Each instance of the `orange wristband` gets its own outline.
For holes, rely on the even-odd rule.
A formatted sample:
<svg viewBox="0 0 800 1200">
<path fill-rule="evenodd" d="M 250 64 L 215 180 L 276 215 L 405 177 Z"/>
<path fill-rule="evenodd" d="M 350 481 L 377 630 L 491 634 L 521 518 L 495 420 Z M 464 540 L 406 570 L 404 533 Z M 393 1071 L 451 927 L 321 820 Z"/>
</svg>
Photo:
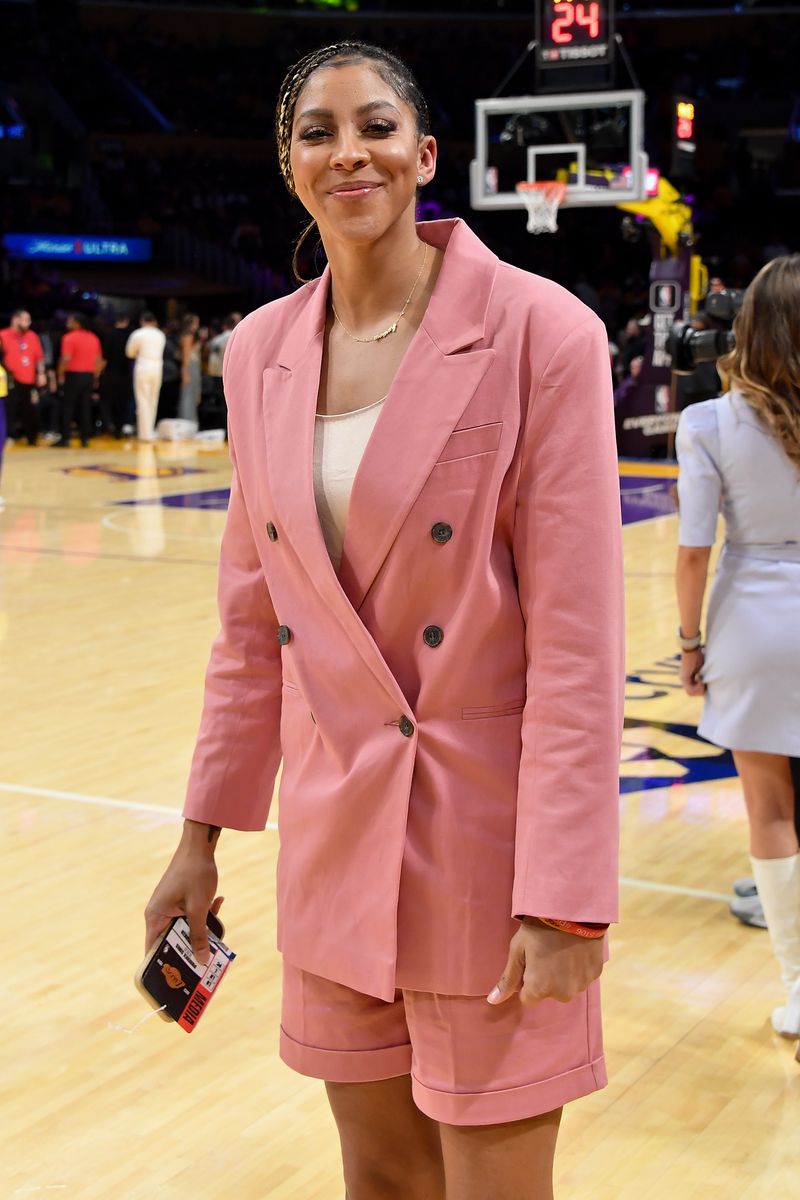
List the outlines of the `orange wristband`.
<svg viewBox="0 0 800 1200">
<path fill-rule="evenodd" d="M 608 925 L 585 924 L 566 920 L 549 919 L 540 917 L 536 918 L 549 927 L 587 939 L 601 939 L 608 930 Z"/>
</svg>

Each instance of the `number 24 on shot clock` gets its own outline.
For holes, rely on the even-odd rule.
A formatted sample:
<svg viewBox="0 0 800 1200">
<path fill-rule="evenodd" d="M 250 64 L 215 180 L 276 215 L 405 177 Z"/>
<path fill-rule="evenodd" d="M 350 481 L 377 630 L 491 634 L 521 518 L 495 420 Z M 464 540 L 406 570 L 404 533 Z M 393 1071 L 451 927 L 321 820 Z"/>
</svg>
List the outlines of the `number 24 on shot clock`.
<svg viewBox="0 0 800 1200">
<path fill-rule="evenodd" d="M 543 68 L 558 66 L 601 65 L 610 62 L 613 15 L 613 0 L 537 0 L 537 64 Z"/>
</svg>

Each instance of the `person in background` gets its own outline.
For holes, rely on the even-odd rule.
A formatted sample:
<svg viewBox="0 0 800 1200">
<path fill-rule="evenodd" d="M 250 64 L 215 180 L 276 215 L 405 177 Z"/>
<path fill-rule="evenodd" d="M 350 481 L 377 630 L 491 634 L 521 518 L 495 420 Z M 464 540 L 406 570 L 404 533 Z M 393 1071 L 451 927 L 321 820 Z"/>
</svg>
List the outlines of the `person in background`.
<svg viewBox="0 0 800 1200">
<path fill-rule="evenodd" d="M 8 375 L 3 365 L 4 353 L 2 343 L 0 343 L 0 476 L 1 478 L 7 426 L 6 419 L 6 403 L 9 392 L 8 383 Z M 2 495 L 0 495 L 0 512 L 5 507 Z"/>
<path fill-rule="evenodd" d="M 681 411 L 693 404 L 717 397 L 723 389 L 715 362 L 699 362 L 688 375 L 677 375 L 677 408 Z M 725 322 L 718 321 L 704 313 L 697 313 L 690 321 L 692 328 L 698 331 L 722 330 L 726 328 Z"/>
<path fill-rule="evenodd" d="M 9 327 L 0 330 L 0 342 L 3 347 L 5 369 L 11 384 L 11 403 L 9 411 L 9 433 L 12 438 L 18 437 L 20 427 L 29 445 L 36 446 L 39 430 L 39 391 L 47 385 L 44 355 L 39 337 L 31 328 L 31 315 L 27 310 L 17 309 L 12 314 Z"/>
<path fill-rule="evenodd" d="M 223 384 L 223 361 L 226 346 L 237 323 L 232 313 L 223 320 L 222 331 L 209 341 L 208 372 L 212 385 L 212 394 L 215 410 L 226 413 L 226 405 Z"/>
<path fill-rule="evenodd" d="M 180 339 L 181 355 L 181 385 L 178 412 L 179 418 L 197 423 L 202 384 L 201 363 L 201 344 L 199 336 L 200 320 L 196 314 L 186 314 L 182 322 Z"/>
<path fill-rule="evenodd" d="M 134 405 L 130 360 L 125 353 L 130 333 L 131 318 L 126 314 L 118 314 L 113 325 L 102 337 L 106 367 L 102 377 L 101 395 L 105 412 L 110 419 L 115 437 L 127 436 L 133 433 Z"/>
<path fill-rule="evenodd" d="M 680 538 L 676 570 L 682 683 L 689 696 L 705 696 L 698 732 L 708 741 L 732 751 L 748 812 L 753 876 L 788 998 L 771 1016 L 774 1030 L 785 1037 L 800 1038 L 800 858 L 791 759 L 800 755 L 800 254 L 772 260 L 754 278 L 734 323 L 735 349 L 718 364 L 732 385 L 730 393 L 691 405 L 680 416 L 676 444 L 679 462 Z M 700 624 L 709 561 L 720 508 L 725 522 L 725 542 L 709 600 L 705 647 Z"/>
<path fill-rule="evenodd" d="M 646 350 L 647 341 L 642 317 L 633 316 L 627 322 L 619 337 L 620 352 L 617 362 L 617 368 L 621 377 L 628 375 L 631 369 L 631 364 L 635 358 L 643 358 Z"/>
<path fill-rule="evenodd" d="M 129 335 L 124 352 L 128 358 L 134 360 L 133 388 L 135 398 L 138 439 L 143 442 L 151 442 L 155 440 L 154 428 L 162 379 L 166 338 L 153 312 L 145 311 L 140 318 L 140 328 Z"/>
<path fill-rule="evenodd" d="M 615 406 L 627 400 L 629 394 L 637 388 L 644 361 L 643 356 L 636 356 L 630 361 L 628 372 L 614 390 L 614 400 Z"/>
<path fill-rule="evenodd" d="M 85 318 L 80 314 L 71 314 L 67 319 L 67 332 L 62 340 L 57 372 L 58 381 L 63 391 L 62 424 L 61 438 L 52 445 L 62 448 L 69 447 L 73 415 L 77 413 L 80 438 L 82 447 L 88 447 L 91 433 L 91 408 L 93 388 L 97 386 L 104 364 L 101 342 L 97 335 L 86 328 Z"/>
<path fill-rule="evenodd" d="M 158 404 L 158 421 L 165 419 L 173 419 L 177 418 L 181 376 L 180 323 L 174 319 L 166 322 L 164 329 L 166 339 L 165 343 L 162 380 Z"/>
<path fill-rule="evenodd" d="M 60 401 L 57 377 L 58 348 L 63 336 L 63 319 L 51 317 L 47 322 L 39 322 L 38 336 L 42 347 L 44 360 L 45 384 L 39 390 L 38 416 L 41 434 L 49 445 L 60 437 L 61 426 L 60 411 Z"/>
</svg>

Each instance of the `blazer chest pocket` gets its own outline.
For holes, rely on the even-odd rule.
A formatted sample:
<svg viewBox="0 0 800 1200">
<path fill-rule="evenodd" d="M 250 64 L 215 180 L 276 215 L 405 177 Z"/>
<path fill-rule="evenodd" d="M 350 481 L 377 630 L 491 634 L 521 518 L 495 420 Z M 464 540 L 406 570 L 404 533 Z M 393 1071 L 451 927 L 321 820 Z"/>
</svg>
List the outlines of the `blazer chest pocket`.
<svg viewBox="0 0 800 1200">
<path fill-rule="evenodd" d="M 436 463 L 453 461 L 496 451 L 499 446 L 502 427 L 502 421 L 454 430 L 448 439 Z"/>
<path fill-rule="evenodd" d="M 461 707 L 462 720 L 476 720 L 522 714 L 525 707 L 525 698 L 519 699 L 498 704 L 475 707 Z"/>
</svg>

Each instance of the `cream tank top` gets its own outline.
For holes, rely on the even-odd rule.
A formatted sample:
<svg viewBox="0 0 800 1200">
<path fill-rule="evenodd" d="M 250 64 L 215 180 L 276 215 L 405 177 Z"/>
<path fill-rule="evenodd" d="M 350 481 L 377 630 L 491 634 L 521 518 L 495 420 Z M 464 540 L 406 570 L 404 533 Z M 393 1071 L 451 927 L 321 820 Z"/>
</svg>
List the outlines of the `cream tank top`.
<svg viewBox="0 0 800 1200">
<path fill-rule="evenodd" d="M 315 421 L 313 467 L 315 501 L 324 538 L 334 569 L 338 572 L 341 560 L 346 521 L 353 484 L 358 467 L 386 397 L 361 409 L 339 414 L 317 414 Z"/>
</svg>

